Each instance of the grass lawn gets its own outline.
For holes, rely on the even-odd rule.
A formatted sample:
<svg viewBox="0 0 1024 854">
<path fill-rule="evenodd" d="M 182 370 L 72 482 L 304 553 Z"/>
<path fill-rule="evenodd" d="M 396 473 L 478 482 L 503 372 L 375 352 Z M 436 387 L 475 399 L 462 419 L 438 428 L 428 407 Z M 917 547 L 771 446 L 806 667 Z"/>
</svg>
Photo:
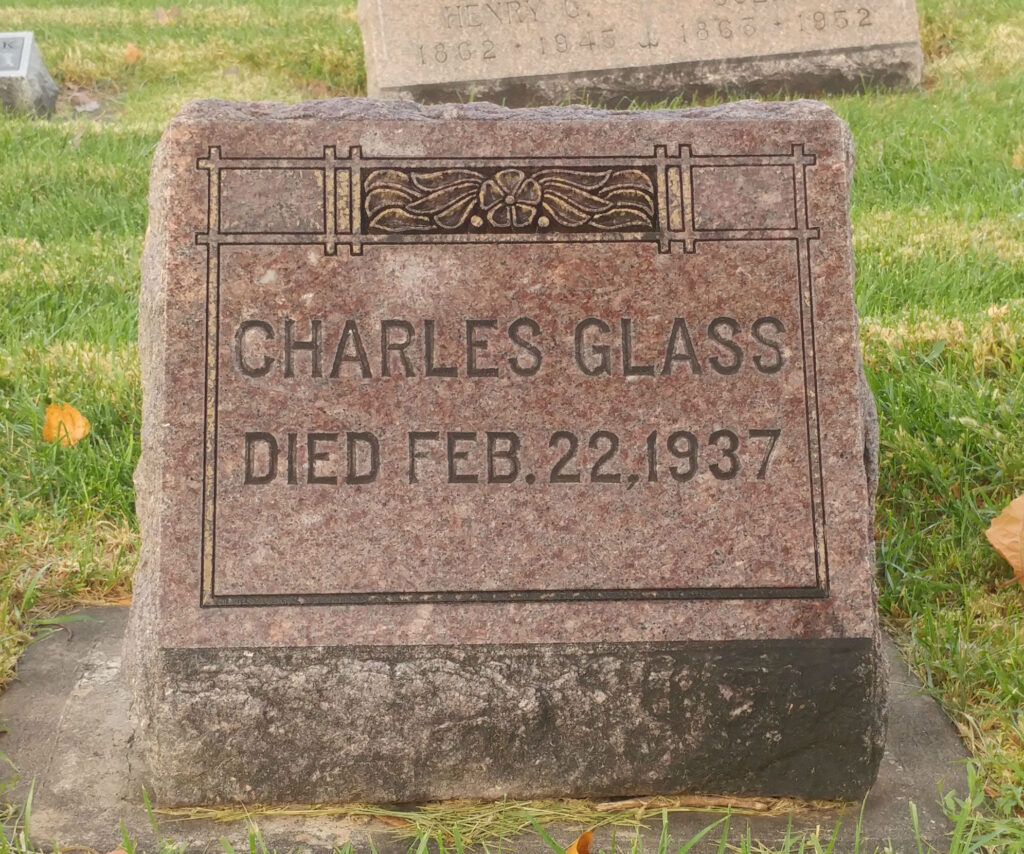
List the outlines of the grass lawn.
<svg viewBox="0 0 1024 854">
<path fill-rule="evenodd" d="M 831 98 L 830 103 L 851 124 L 858 147 L 853 217 L 864 357 L 881 415 L 881 473 L 877 519 L 880 608 L 913 666 L 948 711 L 976 756 L 979 788 L 963 816 L 976 833 L 993 833 L 992 851 L 1024 851 L 1024 591 L 983 537 L 991 518 L 1024 489 L 1024 8 L 1022 0 L 918 0 L 927 64 L 922 90 Z M 150 160 L 164 124 L 186 101 L 199 97 L 291 101 L 366 91 L 354 0 L 239 0 L 229 3 L 180 1 L 168 13 L 140 0 L 0 2 L 0 30 L 33 30 L 63 95 L 57 119 L 0 118 L 0 682 L 11 678 L 20 649 L 53 617 L 82 601 L 120 599 L 128 595 L 138 547 L 131 478 L 138 454 L 140 387 L 135 337 L 138 284 Z M 92 421 L 92 434 L 72 449 L 41 440 L 44 409 L 51 402 L 71 402 Z M 125 58 L 129 44 L 142 53 L 133 64 Z"/>
</svg>

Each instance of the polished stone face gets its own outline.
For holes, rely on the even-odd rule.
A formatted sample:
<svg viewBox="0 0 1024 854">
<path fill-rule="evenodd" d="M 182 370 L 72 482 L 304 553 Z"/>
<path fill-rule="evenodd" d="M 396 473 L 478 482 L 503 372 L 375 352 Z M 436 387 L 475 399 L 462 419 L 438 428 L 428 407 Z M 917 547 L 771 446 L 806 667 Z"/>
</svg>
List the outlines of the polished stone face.
<svg viewBox="0 0 1024 854">
<path fill-rule="evenodd" d="M 425 101 L 483 99 L 514 105 L 609 99 L 671 99 L 683 93 L 745 89 L 765 92 L 843 90 L 871 80 L 889 85 L 913 86 L 920 82 L 922 59 L 914 0 L 865 0 L 855 5 L 802 0 L 698 0 L 684 4 L 670 0 L 505 0 L 498 2 L 422 2 L 418 0 L 360 0 L 359 18 L 364 40 L 370 95 L 412 97 Z"/>
<path fill-rule="evenodd" d="M 21 34 L 0 34 L 0 74 L 16 74 L 22 67 L 25 42 L 25 36 Z"/>
<path fill-rule="evenodd" d="M 494 794 L 614 794 L 693 787 L 730 791 L 856 793 L 873 778 L 883 728 L 870 533 L 874 416 L 859 367 L 847 199 L 853 150 L 845 124 L 814 102 L 619 115 L 575 108 L 515 112 L 487 105 L 430 109 L 364 100 L 290 107 L 199 102 L 186 109 L 167 130 L 154 166 L 140 321 L 145 400 L 138 496 L 144 543 L 130 642 L 142 739 L 168 799 L 250 798 L 235 760 L 209 764 L 204 751 L 260 752 L 259 720 L 289 732 L 291 754 L 314 751 L 315 783 L 283 782 L 252 798 L 403 798 Z M 760 761 L 793 749 L 841 704 L 849 755 L 813 784 L 750 769 L 703 778 L 683 754 L 714 755 L 725 725 Z M 579 746 L 584 737 L 625 745 L 637 737 L 667 757 L 664 769 L 559 784 L 525 762 L 533 737 Z M 499 765 L 467 773 L 455 739 L 450 763 L 429 758 L 433 720 L 489 721 L 464 744 L 506 742 Z M 613 668 L 600 694 L 642 691 L 627 717 L 606 714 L 562 678 L 576 661 Z M 391 732 L 416 781 L 383 780 L 371 757 Z M 583 705 L 571 722 L 532 720 L 553 681 L 563 702 Z M 364 690 L 387 706 L 380 716 L 353 698 Z M 807 673 L 790 685 L 777 674 L 804 661 Z M 352 731 L 377 734 L 361 748 L 343 740 Z M 742 669 L 751 656 L 765 662 L 757 677 Z M 331 696 L 347 696 L 344 708 L 325 713 Z"/>
</svg>

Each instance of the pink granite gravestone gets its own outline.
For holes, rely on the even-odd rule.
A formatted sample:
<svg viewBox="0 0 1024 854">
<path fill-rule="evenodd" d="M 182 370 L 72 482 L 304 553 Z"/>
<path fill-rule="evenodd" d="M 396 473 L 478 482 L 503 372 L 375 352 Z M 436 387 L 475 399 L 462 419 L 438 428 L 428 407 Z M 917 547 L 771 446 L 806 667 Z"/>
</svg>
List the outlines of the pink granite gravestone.
<svg viewBox="0 0 1024 854">
<path fill-rule="evenodd" d="M 859 364 L 848 207 L 853 148 L 845 123 L 814 101 L 624 114 L 569 108 L 517 112 L 484 104 L 433 108 L 358 99 L 289 106 L 195 102 L 171 122 L 155 157 L 140 316 L 144 393 L 143 457 L 136 477 L 143 546 L 128 644 L 138 729 L 150 789 L 161 803 L 354 800 L 405 801 L 456 797 L 605 796 L 689 790 L 830 798 L 862 796 L 874 778 L 883 747 L 885 707 L 873 571 L 874 413 Z"/>
</svg>

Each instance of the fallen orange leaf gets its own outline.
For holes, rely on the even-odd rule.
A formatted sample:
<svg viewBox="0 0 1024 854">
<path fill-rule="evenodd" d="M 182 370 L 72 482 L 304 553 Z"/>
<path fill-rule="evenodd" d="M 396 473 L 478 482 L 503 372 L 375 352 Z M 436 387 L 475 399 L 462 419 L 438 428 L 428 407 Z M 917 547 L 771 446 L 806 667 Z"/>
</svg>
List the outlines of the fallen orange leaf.
<svg viewBox="0 0 1024 854">
<path fill-rule="evenodd" d="M 992 522 L 985 534 L 992 545 L 1010 564 L 1019 583 L 1024 587 L 1024 494 L 1012 501 Z"/>
<path fill-rule="evenodd" d="M 565 854 L 589 854 L 589 848 L 593 838 L 593 830 L 588 830 L 582 834 L 566 849 Z"/>
<path fill-rule="evenodd" d="M 124 50 L 124 60 L 130 65 L 135 65 L 142 56 L 142 51 L 133 43 L 129 43 Z"/>
<path fill-rule="evenodd" d="M 68 404 L 60 405 L 51 403 L 46 410 L 43 431 L 43 440 L 50 442 L 60 441 L 62 446 L 67 447 L 75 444 L 90 432 L 90 422 L 76 408 Z"/>
</svg>

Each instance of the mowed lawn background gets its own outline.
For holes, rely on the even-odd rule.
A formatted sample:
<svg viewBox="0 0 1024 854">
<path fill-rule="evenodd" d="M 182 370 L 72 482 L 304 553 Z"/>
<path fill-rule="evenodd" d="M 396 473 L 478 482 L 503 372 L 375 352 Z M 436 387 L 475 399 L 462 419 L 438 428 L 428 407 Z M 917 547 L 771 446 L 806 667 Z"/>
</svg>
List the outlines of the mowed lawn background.
<svg viewBox="0 0 1024 854">
<path fill-rule="evenodd" d="M 858 150 L 852 217 L 864 357 L 881 415 L 881 476 L 877 517 L 880 606 L 883 617 L 926 684 L 949 712 L 977 758 L 978 780 L 971 809 L 1009 850 L 1024 850 L 1024 590 L 983 537 L 991 518 L 1024 489 L 1024 2 L 1020 0 L 918 0 L 927 77 L 920 91 L 835 97 L 828 102 L 851 124 Z M 11 679 L 20 650 L 50 619 L 83 601 L 126 599 L 139 548 L 131 478 L 139 450 L 140 379 L 135 339 L 140 253 L 145 229 L 148 170 L 162 127 L 186 101 L 200 97 L 290 101 L 366 92 L 355 2 L 256 0 L 206 4 L 177 0 L 175 9 L 132 0 L 33 2 L 0 5 L 0 31 L 33 30 L 62 93 L 56 119 L 0 117 L 0 680 Z M 73 404 L 91 421 L 92 432 L 73 448 L 42 441 L 43 410 L 52 402 Z"/>
</svg>

